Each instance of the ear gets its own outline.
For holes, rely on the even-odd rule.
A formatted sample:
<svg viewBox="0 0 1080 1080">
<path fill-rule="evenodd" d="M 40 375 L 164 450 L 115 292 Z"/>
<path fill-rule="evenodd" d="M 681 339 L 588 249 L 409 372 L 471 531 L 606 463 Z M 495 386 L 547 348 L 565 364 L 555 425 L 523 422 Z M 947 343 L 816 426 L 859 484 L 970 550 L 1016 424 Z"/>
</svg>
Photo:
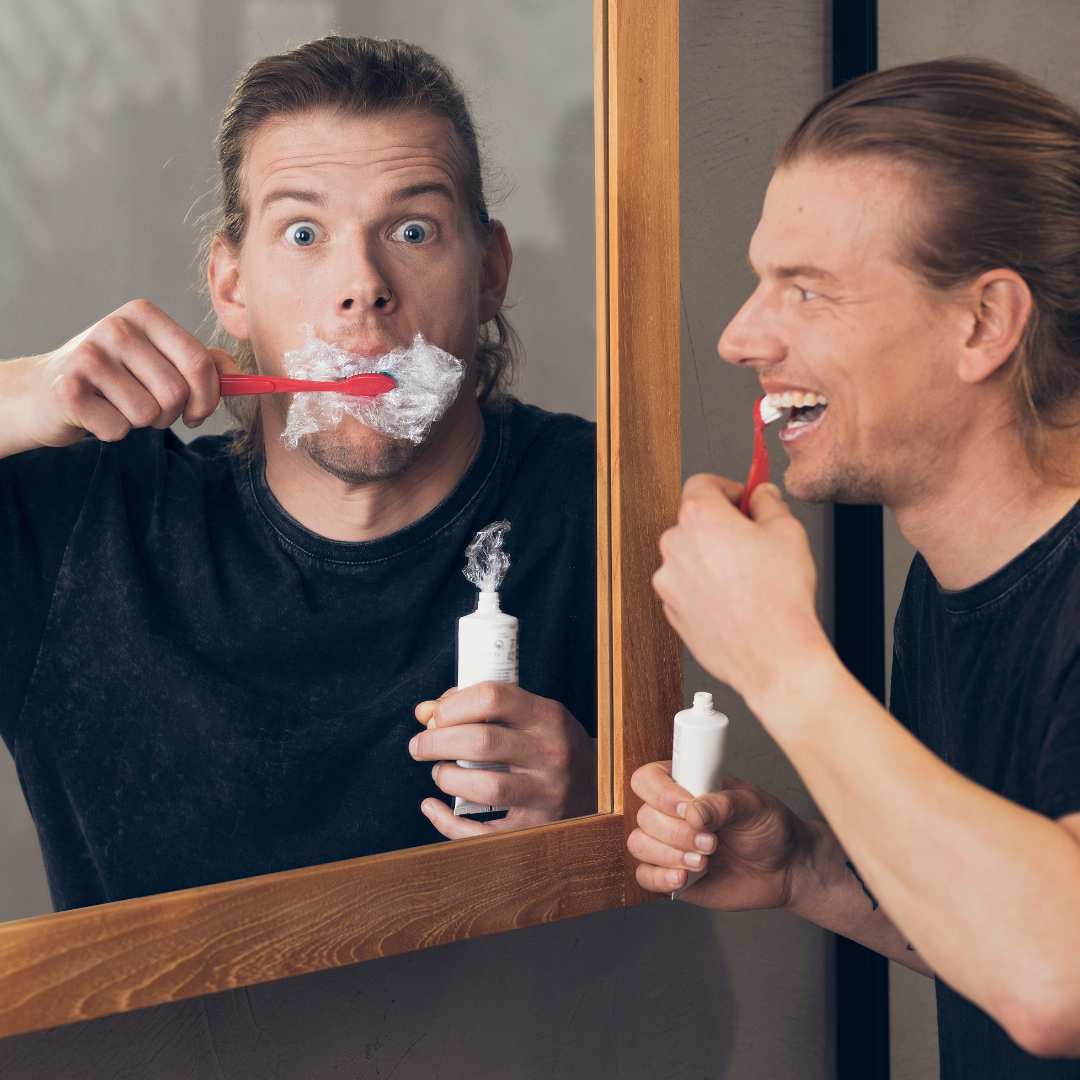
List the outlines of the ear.
<svg viewBox="0 0 1080 1080">
<path fill-rule="evenodd" d="M 958 371 L 961 381 L 971 384 L 982 382 L 1000 368 L 1015 352 L 1031 314 L 1032 300 L 1029 286 L 1017 272 L 1003 268 L 985 272 L 974 282 L 970 292 L 974 327 L 962 350 Z"/>
<path fill-rule="evenodd" d="M 238 255 L 225 240 L 216 235 L 213 240 L 208 265 L 208 280 L 213 306 L 224 329 L 237 341 L 245 341 L 250 339 L 243 288 L 241 281 Z"/>
<path fill-rule="evenodd" d="M 486 245 L 480 275 L 479 312 L 479 320 L 481 324 L 488 322 L 497 315 L 504 301 L 508 285 L 509 274 L 512 263 L 512 251 L 507 233 L 501 222 L 494 220 L 492 234 Z"/>
</svg>

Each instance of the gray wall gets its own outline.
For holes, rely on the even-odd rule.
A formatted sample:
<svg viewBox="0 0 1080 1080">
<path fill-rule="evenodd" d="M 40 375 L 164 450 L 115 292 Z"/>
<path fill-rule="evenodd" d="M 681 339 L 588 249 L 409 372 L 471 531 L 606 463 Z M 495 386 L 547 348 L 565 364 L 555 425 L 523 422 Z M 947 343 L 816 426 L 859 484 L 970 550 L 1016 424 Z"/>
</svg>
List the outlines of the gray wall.
<svg viewBox="0 0 1080 1080">
<path fill-rule="evenodd" d="M 833 1076 L 831 937 L 781 912 L 716 915 L 682 904 L 660 901 L 639 908 L 607 913 L 5 1040 L 0 1045 L 0 1073 L 7 1078 L 141 1078 L 394 1077 L 398 1080 L 522 1080 L 710 1078 L 817 1080 Z M 752 381 L 723 366 L 712 351 L 724 319 L 736 310 L 750 285 L 742 268 L 777 139 L 824 87 L 825 0 L 779 0 L 757 5 L 685 0 L 682 5 L 684 328 L 686 379 L 684 455 L 689 469 L 711 468 L 737 476 L 746 469 Z M 811 813 L 812 807 L 792 770 L 740 705 L 724 698 L 733 720 L 734 769 Z M 819 554 L 826 551 L 826 518 L 819 508 L 804 511 Z M 690 666 L 687 692 L 710 684 Z"/>
</svg>

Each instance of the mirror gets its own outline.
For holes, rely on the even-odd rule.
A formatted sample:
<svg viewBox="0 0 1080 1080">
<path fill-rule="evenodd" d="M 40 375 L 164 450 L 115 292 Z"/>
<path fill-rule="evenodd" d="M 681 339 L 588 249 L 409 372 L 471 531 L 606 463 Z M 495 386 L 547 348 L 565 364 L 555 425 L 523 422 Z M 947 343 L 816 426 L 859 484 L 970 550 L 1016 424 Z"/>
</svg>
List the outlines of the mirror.
<svg viewBox="0 0 1080 1080">
<path fill-rule="evenodd" d="M 656 538 L 675 519 L 679 497 L 678 3 L 672 0 L 596 0 L 592 9 L 596 180 L 597 594 L 599 813 L 505 833 L 405 849 L 34 917 L 0 925 L 0 1037 L 640 902 L 626 843 L 638 806 L 628 781 L 635 768 L 670 752 L 672 714 L 682 706 L 681 646 L 665 622 L 648 580 L 657 563 Z M 208 86 L 219 77 L 203 71 Z"/>
<path fill-rule="evenodd" d="M 595 419 L 595 326 L 592 9 L 586 0 L 520 6 L 484 0 L 413 0 L 340 5 L 326 0 L 224 0 L 214 5 L 155 0 L 137 7 L 104 5 L 90 18 L 74 0 L 43 8 L 25 4 L 9 14 L 19 31 L 7 39 L 4 133 L 7 165 L 0 187 L 0 248 L 9 279 L 0 297 L 7 357 L 52 349 L 135 296 L 151 300 L 188 330 L 208 339 L 207 303 L 197 290 L 202 268 L 192 263 L 201 215 L 215 204 L 213 134 L 236 75 L 258 57 L 333 31 L 408 39 L 431 50 L 458 74 L 471 98 L 488 166 L 488 209 L 506 225 L 514 251 L 507 306 L 528 358 L 515 394 L 544 409 Z M 314 709 L 291 727 L 282 715 L 260 737 L 284 788 L 297 771 L 312 770 L 292 799 L 236 794 L 249 803 L 226 812 L 211 786 L 188 824 L 176 819 L 163 861 L 185 860 L 175 832 L 213 826 L 227 835 L 234 812 L 282 817 L 283 853 L 242 859 L 236 850 L 259 841 L 238 831 L 225 858 L 193 852 L 188 869 L 156 873 L 99 870 L 100 883 L 54 881 L 60 905 L 67 908 L 439 841 L 439 832 L 419 814 L 420 798 L 442 795 L 428 777 L 431 766 L 407 758 L 407 740 L 422 729 L 410 715 L 414 705 L 454 684 L 452 656 L 458 611 L 438 602 L 446 648 L 435 649 L 442 681 L 401 677 L 364 682 L 367 694 L 399 696 L 394 732 L 373 750 L 385 761 L 400 757 L 407 793 L 383 792 L 385 821 L 330 842 L 297 839 L 295 833 L 332 829 L 336 835 L 372 808 L 331 769 L 320 769 L 312 756 L 369 754 L 347 737 L 305 749 L 280 746 L 320 720 Z M 1 748 L 0 920 L 52 912 L 34 831 L 11 757 Z M 93 790 L 72 796 L 77 817 L 117 814 L 111 825 L 88 823 L 82 861 L 99 866 L 102 848 L 133 842 L 140 800 L 179 801 L 144 789 L 103 808 Z M 522 618 L 522 648 L 549 653 L 572 631 L 564 625 L 544 631 L 515 606 L 514 568 L 527 560 L 528 538 L 513 523 L 506 543 L 512 559 L 503 605 Z M 595 732 L 594 680 L 568 672 L 561 701 Z M 109 770 L 139 767 L 138 739 L 109 724 L 131 765 L 112 759 L 92 782 L 123 786 Z M 200 724 L 199 706 L 163 706 L 144 722 L 169 730 Z M 57 796 L 26 759 L 23 779 L 43 821 Z M 223 407 L 199 430 L 172 425 L 183 441 L 225 430 L 230 414 Z M 195 788 L 199 777 L 182 778 L 174 752 L 155 785 Z M 533 690 L 530 673 L 553 664 L 522 655 L 522 687 Z M 299 695 L 311 697 L 340 674 L 329 663 L 325 680 L 317 678 Z M 247 708 L 272 712 L 273 702 L 238 690 Z M 217 776 L 227 786 L 250 766 L 239 759 Z M 208 734 L 202 748 L 210 758 L 228 753 L 221 741 Z M 195 619 L 193 638 L 206 637 L 210 653 L 215 630 Z M 128 696 L 123 674 L 105 699 Z M 323 707 L 350 726 L 339 700 Z M 454 592 L 467 603 L 468 583 L 455 581 Z M 230 674 L 217 693 L 238 691 Z M 580 462 L 592 486 L 592 455 Z M 31 737 L 22 741 L 24 759 L 34 756 Z M 595 639 L 591 625 L 582 625 L 582 643 Z M 272 637 L 290 633 L 290 627 L 275 624 Z M 297 811 L 319 795 L 322 807 Z M 61 783 L 72 794 L 70 771 Z M 595 546 L 588 530 L 581 546 Z M 147 813 L 168 816 L 166 806 Z"/>
</svg>

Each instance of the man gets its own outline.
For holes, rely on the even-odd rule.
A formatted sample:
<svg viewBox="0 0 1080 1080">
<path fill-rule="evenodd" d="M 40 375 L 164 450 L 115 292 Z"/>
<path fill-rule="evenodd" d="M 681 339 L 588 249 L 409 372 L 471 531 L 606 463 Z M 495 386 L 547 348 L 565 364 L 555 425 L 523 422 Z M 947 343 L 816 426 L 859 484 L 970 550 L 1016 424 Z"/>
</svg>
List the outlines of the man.
<svg viewBox="0 0 1080 1080">
<path fill-rule="evenodd" d="M 678 525 L 661 539 L 663 564 L 653 581 L 671 622 L 703 666 L 738 691 L 793 762 L 829 824 L 802 820 L 755 785 L 728 777 L 725 792 L 690 800 L 661 761 L 638 770 L 632 784 L 645 801 L 630 843 L 643 887 L 669 893 L 707 863 L 709 873 L 685 893 L 686 900 L 726 911 L 781 906 L 937 979 L 942 1077 L 1080 1077 L 1080 1061 L 1080 1044 L 1080 446 L 1075 425 L 1080 404 L 1080 117 L 1070 106 L 1005 67 L 973 61 L 942 61 L 870 75 L 830 94 L 811 111 L 782 148 L 749 253 L 760 284 L 718 342 L 723 359 L 757 370 L 764 391 L 793 407 L 780 435 L 791 458 L 785 485 L 804 500 L 885 503 L 917 550 L 897 619 L 891 717 L 843 668 L 814 613 L 815 572 L 805 535 L 770 484 L 754 493 L 749 521 L 736 511 L 742 485 L 704 475 L 687 481 Z"/>
<path fill-rule="evenodd" d="M 303 346 L 305 323 L 323 340 L 369 358 L 411 343 L 416 333 L 468 363 L 461 391 L 421 444 L 391 439 L 349 417 L 289 448 L 281 442 L 290 403 L 284 395 L 249 399 L 237 437 L 198 440 L 187 448 L 165 429 L 179 417 L 195 427 L 218 406 L 220 374 L 237 371 L 229 353 L 207 348 L 146 301 L 130 303 L 53 353 L 0 365 L 0 539 L 7 569 L 0 578 L 1 733 L 12 750 L 39 834 L 55 905 L 69 908 L 527 824 L 589 811 L 595 803 L 595 744 L 581 724 L 595 716 L 593 425 L 520 405 L 506 396 L 509 330 L 500 313 L 512 257 L 507 234 L 486 212 L 475 136 L 461 90 L 436 58 L 407 43 L 331 37 L 255 63 L 238 84 L 219 132 L 223 214 L 208 251 L 208 282 L 215 310 L 244 368 L 280 375 L 283 352 Z M 503 517 L 511 522 L 503 603 L 522 623 L 521 687 L 488 683 L 453 693 L 457 618 L 475 608 L 475 589 L 463 578 L 464 549 L 478 530 Z M 512 808 L 502 820 L 455 818 L 440 792 Z M 509 773 L 462 769 L 455 759 L 507 763 Z"/>
</svg>

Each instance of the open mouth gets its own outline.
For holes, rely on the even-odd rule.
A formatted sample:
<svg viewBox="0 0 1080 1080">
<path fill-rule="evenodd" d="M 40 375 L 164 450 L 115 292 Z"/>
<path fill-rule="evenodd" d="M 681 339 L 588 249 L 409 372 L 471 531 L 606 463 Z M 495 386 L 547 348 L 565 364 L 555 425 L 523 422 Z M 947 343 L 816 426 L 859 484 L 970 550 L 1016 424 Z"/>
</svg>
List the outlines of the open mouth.
<svg viewBox="0 0 1080 1080">
<path fill-rule="evenodd" d="M 804 430 L 817 424 L 825 414 L 828 404 L 826 396 L 810 392 L 786 391 L 781 393 L 772 393 L 767 395 L 767 403 L 778 409 L 790 409 L 790 414 L 781 431 L 781 438 L 786 439 L 794 438 Z"/>
</svg>

